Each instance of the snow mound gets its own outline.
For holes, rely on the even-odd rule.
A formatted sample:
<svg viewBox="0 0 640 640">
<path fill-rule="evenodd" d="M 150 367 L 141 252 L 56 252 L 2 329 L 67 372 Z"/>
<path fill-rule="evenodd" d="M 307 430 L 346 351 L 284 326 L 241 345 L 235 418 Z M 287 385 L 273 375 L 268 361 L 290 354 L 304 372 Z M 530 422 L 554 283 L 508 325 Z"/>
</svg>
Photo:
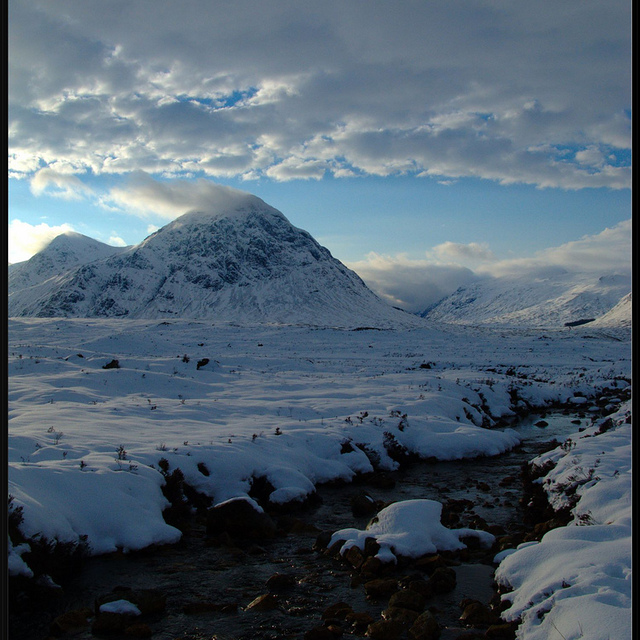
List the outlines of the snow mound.
<svg viewBox="0 0 640 640">
<path fill-rule="evenodd" d="M 329 546 L 341 540 L 345 541 L 341 549 L 342 555 L 350 548 L 355 546 L 364 551 L 366 538 L 375 538 L 381 548 L 376 557 L 385 562 L 396 562 L 398 556 L 416 558 L 440 551 L 454 551 L 467 547 L 460 539 L 467 537 L 476 537 L 482 545 L 490 547 L 495 539 L 492 534 L 475 529 L 464 528 L 452 530 L 441 525 L 442 503 L 424 498 L 399 502 L 390 505 L 379 512 L 364 530 L 350 528 L 339 530 L 333 534 Z"/>
</svg>

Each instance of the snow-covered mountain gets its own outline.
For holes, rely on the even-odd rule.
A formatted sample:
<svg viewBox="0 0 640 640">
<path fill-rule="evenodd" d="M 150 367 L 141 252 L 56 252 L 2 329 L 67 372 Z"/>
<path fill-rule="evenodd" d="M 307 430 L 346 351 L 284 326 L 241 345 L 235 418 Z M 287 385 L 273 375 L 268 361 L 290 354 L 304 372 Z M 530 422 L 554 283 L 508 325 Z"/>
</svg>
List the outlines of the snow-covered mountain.
<svg viewBox="0 0 640 640">
<path fill-rule="evenodd" d="M 17 291 L 38 285 L 80 265 L 120 253 L 126 249 L 125 247 L 114 247 L 75 232 L 66 232 L 56 237 L 42 250 L 26 261 L 8 265 L 8 277 L 9 291 Z"/>
<path fill-rule="evenodd" d="M 475 325 L 502 325 L 542 327 L 560 327 L 570 324 L 579 324 L 601 318 L 610 312 L 631 290 L 631 276 L 611 274 L 597 276 L 584 273 L 573 273 L 559 269 L 553 269 L 534 277 L 530 275 L 514 277 L 484 278 L 459 289 L 425 311 L 421 315 L 431 321 Z M 630 324 L 630 314 L 631 306 L 630 302 L 621 308 L 620 313 L 610 319 L 610 324 Z"/>
<path fill-rule="evenodd" d="M 420 319 L 392 307 L 377 297 L 354 272 L 349 270 L 306 232 L 293 226 L 282 213 L 250 194 L 229 189 L 224 199 L 209 210 L 190 212 L 168 224 L 139 244 L 68 268 L 60 261 L 52 265 L 43 282 L 44 275 L 32 275 L 32 266 L 41 263 L 36 255 L 21 267 L 21 279 L 11 278 L 9 291 L 9 316 L 67 317 L 192 318 L 242 322 L 299 323 L 334 326 L 414 324 Z M 40 280 L 38 286 L 23 285 Z M 87 244 L 87 256 L 94 249 Z"/>
<path fill-rule="evenodd" d="M 620 300 L 621 301 L 605 314 L 593 322 L 593 326 L 612 327 L 631 327 L 632 323 L 632 295 L 630 292 Z"/>
</svg>

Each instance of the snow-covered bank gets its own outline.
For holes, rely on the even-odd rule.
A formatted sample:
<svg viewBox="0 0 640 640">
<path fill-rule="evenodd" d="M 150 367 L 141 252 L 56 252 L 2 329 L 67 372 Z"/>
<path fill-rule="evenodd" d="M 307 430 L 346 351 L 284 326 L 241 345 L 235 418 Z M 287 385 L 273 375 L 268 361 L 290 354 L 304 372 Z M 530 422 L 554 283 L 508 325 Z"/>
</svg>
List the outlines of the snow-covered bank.
<svg viewBox="0 0 640 640">
<path fill-rule="evenodd" d="M 39 534 L 50 539 L 77 541 L 85 535 L 93 553 L 138 549 L 153 544 L 174 543 L 181 535 L 161 517 L 168 503 L 163 494 L 164 470 L 181 469 L 187 483 L 216 502 L 249 495 L 254 478 L 264 478 L 273 485 L 272 503 L 306 498 L 318 483 L 337 479 L 350 480 L 356 473 L 395 467 L 394 452 L 407 450 L 429 458 L 451 459 L 498 454 L 516 445 L 519 436 L 509 429 L 483 429 L 528 404 L 542 406 L 576 397 L 596 398 L 604 387 L 627 386 L 631 368 L 629 335 L 570 330 L 540 333 L 431 328 L 391 331 L 322 329 L 305 327 L 213 325 L 209 322 L 75 319 L 10 319 L 9 324 L 9 492 L 24 518 L 20 528 L 26 538 Z"/>
<path fill-rule="evenodd" d="M 517 636 L 529 640 L 544 640 L 554 637 L 572 639 L 631 638 L 631 555 L 632 533 L 631 508 L 631 430 L 631 405 L 627 401 L 617 412 L 584 431 L 574 434 L 560 446 L 534 460 L 535 466 L 548 472 L 539 479 L 554 509 L 570 508 L 573 519 L 568 525 L 551 530 L 537 543 L 525 543 L 516 550 L 501 553 L 496 559 L 501 561 L 496 572 L 496 581 L 511 590 L 502 596 L 512 604 L 502 615 L 507 620 L 523 619 Z"/>
</svg>

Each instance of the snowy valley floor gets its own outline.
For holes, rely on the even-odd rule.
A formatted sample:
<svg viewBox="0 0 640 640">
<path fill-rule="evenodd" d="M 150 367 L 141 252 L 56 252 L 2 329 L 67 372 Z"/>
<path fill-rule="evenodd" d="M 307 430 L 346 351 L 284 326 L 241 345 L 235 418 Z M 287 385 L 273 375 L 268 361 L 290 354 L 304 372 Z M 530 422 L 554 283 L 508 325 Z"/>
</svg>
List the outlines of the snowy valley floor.
<svg viewBox="0 0 640 640">
<path fill-rule="evenodd" d="M 555 507 L 570 506 L 574 517 L 570 525 L 552 530 L 540 541 L 498 557 L 497 580 L 512 590 L 504 619 L 522 619 L 518 633 L 521 638 L 630 638 L 631 620 L 631 404 L 616 402 L 615 391 L 628 394 L 631 375 L 630 333 L 581 328 L 557 330 L 476 330 L 452 327 L 393 330 L 216 325 L 209 322 L 105 320 L 9 319 L 9 408 L 8 443 L 10 508 L 21 512 L 20 530 L 27 540 L 34 536 L 74 543 L 85 537 L 94 555 L 178 541 L 181 533 L 164 521 L 163 465 L 181 470 L 187 483 L 217 504 L 235 498 L 247 498 L 255 478 L 267 480 L 273 488 L 270 499 L 274 505 L 307 498 L 318 484 L 337 479 L 348 481 L 360 473 L 397 466 L 388 452 L 406 450 L 426 458 L 448 460 L 498 454 L 515 447 L 520 438 L 501 421 L 530 408 L 568 402 L 595 416 L 596 401 L 608 390 L 611 417 L 604 423 L 602 418 L 535 462 L 541 469 L 541 481 Z M 14 546 L 9 542 L 9 572 L 30 576 L 26 543 Z M 440 550 L 452 542 L 435 525 L 425 536 Z M 390 526 L 409 528 L 420 514 L 410 513 Z M 391 529 L 380 533 L 414 535 L 413 531 Z"/>
</svg>

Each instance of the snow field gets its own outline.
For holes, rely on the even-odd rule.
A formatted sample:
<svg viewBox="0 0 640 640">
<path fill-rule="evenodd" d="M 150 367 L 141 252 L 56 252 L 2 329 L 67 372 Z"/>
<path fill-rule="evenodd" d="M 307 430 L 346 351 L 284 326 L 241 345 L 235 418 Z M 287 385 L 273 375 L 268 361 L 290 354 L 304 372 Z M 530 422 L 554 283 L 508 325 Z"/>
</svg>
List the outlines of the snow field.
<svg viewBox="0 0 640 640">
<path fill-rule="evenodd" d="M 9 417 L 8 432 L 9 490 L 15 508 L 23 507 L 22 534 L 71 542 L 86 536 L 93 554 L 177 542 L 180 531 L 164 523 L 161 460 L 182 471 L 186 482 L 218 503 L 249 494 L 253 478 L 265 477 L 275 488 L 269 499 L 276 504 L 306 498 L 319 483 L 337 479 L 350 480 L 356 473 L 396 467 L 383 445 L 391 436 L 400 446 L 426 457 L 449 459 L 499 454 L 518 444 L 518 435 L 510 429 L 481 427 L 513 413 L 514 406 L 543 406 L 583 396 L 587 412 L 603 387 L 626 386 L 631 370 L 630 341 L 610 332 L 570 330 L 535 332 L 432 327 L 383 331 L 284 326 L 214 324 L 210 322 L 75 319 L 9 319 Z M 575 517 L 582 525 L 553 530 L 540 542 L 505 556 L 498 568 L 499 578 L 512 587 L 512 606 L 505 616 L 523 616 L 522 638 L 549 637 L 551 627 L 565 623 L 573 601 L 616 609 L 616 628 L 610 637 L 622 638 L 628 614 L 628 568 L 630 560 L 630 426 L 622 424 L 596 436 L 576 435 L 575 444 L 545 455 L 557 465 L 543 481 L 552 499 L 561 502 L 570 475 L 596 468 L 589 480 L 578 485 Z M 424 520 L 415 510 L 438 508 L 438 504 L 400 507 L 379 536 L 401 533 L 409 546 L 433 542 L 435 531 L 410 524 Z M 586 627 L 599 612 L 595 606 L 579 620 L 560 629 L 565 638 L 588 637 Z M 31 573 L 21 557 L 26 547 L 8 545 L 11 573 Z M 435 548 L 459 538 L 455 530 L 445 530 Z M 591 544 L 605 555 L 595 562 Z M 102 368 L 116 358 L 120 368 Z M 536 618 L 548 606 L 553 612 Z M 583 565 L 588 553 L 593 565 Z"/>
</svg>

